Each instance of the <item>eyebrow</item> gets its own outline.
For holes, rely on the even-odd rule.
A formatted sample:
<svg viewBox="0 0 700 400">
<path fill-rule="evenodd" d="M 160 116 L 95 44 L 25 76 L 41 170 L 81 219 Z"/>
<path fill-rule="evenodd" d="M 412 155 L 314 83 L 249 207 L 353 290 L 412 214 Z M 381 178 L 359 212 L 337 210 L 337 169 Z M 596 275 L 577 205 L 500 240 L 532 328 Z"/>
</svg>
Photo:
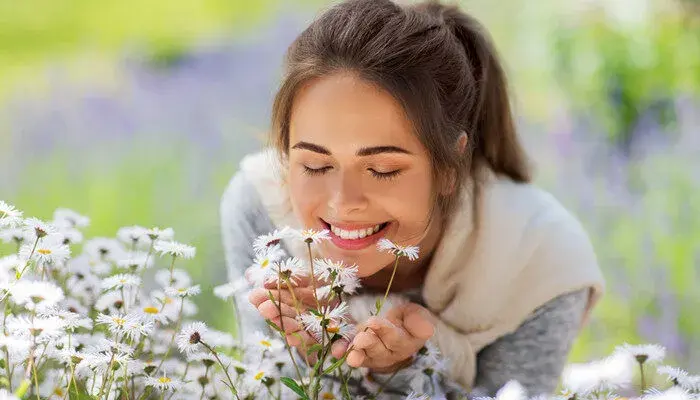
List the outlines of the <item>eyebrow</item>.
<svg viewBox="0 0 700 400">
<path fill-rule="evenodd" d="M 356 156 L 369 156 L 384 153 L 388 153 L 413 154 L 404 148 L 393 146 L 375 146 L 373 147 L 363 147 L 356 152 Z M 331 155 L 331 151 L 322 146 L 307 142 L 301 141 L 292 146 L 292 149 L 306 150 L 326 155 Z"/>
</svg>

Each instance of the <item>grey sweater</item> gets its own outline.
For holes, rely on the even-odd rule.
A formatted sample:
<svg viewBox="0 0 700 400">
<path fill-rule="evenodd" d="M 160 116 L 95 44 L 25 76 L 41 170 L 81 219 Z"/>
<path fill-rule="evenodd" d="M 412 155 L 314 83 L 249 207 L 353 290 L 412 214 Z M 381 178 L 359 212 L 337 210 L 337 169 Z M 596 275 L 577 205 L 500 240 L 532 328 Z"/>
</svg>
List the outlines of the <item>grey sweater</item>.
<svg viewBox="0 0 700 400">
<path fill-rule="evenodd" d="M 477 373 L 472 396 L 493 396 L 497 390 L 511 380 L 517 380 L 526 388 L 530 396 L 552 393 L 555 389 L 572 344 L 577 335 L 587 302 L 588 293 L 586 289 L 559 296 L 539 308 L 511 334 L 503 336 L 480 351 L 477 356 Z M 254 187 L 240 174 L 236 174 L 230 182 L 222 198 L 220 211 L 223 242 L 229 278 L 233 280 L 242 276 L 246 268 L 253 263 L 252 243 L 257 236 L 273 231 L 275 227 L 266 212 Z M 238 301 L 243 336 L 247 335 L 256 330 L 265 330 L 267 326 L 255 308 L 250 304 L 244 295 Z M 392 384 L 401 384 L 401 380 L 394 378 Z"/>
</svg>

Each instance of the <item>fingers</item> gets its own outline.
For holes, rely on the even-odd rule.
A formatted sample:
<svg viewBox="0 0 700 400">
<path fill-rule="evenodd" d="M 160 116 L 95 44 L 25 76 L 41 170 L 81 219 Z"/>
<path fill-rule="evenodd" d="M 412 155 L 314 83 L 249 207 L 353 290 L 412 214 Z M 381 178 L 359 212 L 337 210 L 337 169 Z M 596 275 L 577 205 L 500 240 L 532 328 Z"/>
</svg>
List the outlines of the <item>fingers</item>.
<svg viewBox="0 0 700 400">
<path fill-rule="evenodd" d="M 296 332 L 302 329 L 301 325 L 299 323 L 296 319 L 284 316 L 280 317 L 270 318 L 270 320 L 283 330 L 286 333 L 291 333 Z"/>
<path fill-rule="evenodd" d="M 385 318 L 391 321 L 398 326 L 402 326 L 411 337 L 417 340 L 425 341 L 433 336 L 436 319 L 427 309 L 415 303 L 409 303 L 392 308 L 388 311 Z"/>
<path fill-rule="evenodd" d="M 249 301 L 257 308 L 264 302 L 270 300 L 270 292 L 277 303 L 281 298 L 281 302 L 286 304 L 293 305 L 294 303 L 293 298 L 291 294 L 288 290 L 283 290 L 279 291 L 275 290 L 270 290 L 262 288 L 257 288 L 252 290 L 249 294 Z"/>
<path fill-rule="evenodd" d="M 257 308 L 260 313 L 264 318 L 269 319 L 277 318 L 280 314 L 281 309 L 281 315 L 284 316 L 293 318 L 296 317 L 296 310 L 292 307 L 284 303 L 275 302 L 275 303 L 268 299 L 259 305 Z"/>
<path fill-rule="evenodd" d="M 370 317 L 365 325 L 379 338 L 389 351 L 395 350 L 409 340 L 406 336 L 405 332 L 402 328 L 398 327 L 386 318 L 376 317 Z"/>
<path fill-rule="evenodd" d="M 347 350 L 349 346 L 349 342 L 344 339 L 340 339 L 338 340 L 332 344 L 331 349 L 331 353 L 335 358 L 340 359 L 344 355 Z"/>
<path fill-rule="evenodd" d="M 311 278 L 304 276 L 301 276 L 290 279 L 291 286 L 297 288 L 307 287 L 311 286 Z M 264 287 L 268 289 L 277 289 L 279 283 L 281 288 L 287 288 L 290 286 L 284 281 L 279 282 L 277 281 L 270 282 L 265 282 Z"/>
<path fill-rule="evenodd" d="M 346 363 L 351 367 L 358 368 L 362 366 L 366 358 L 365 352 L 362 350 L 353 349 L 348 355 L 346 359 Z"/>
</svg>

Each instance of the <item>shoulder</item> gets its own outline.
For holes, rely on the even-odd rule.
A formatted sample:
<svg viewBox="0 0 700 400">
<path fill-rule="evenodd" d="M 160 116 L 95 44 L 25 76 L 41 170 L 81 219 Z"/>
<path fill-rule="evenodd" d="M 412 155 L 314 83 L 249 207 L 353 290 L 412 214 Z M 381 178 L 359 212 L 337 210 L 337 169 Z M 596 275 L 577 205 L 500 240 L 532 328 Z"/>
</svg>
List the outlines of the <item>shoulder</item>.
<svg viewBox="0 0 700 400">
<path fill-rule="evenodd" d="M 500 235 L 510 233 L 523 251 L 534 250 L 532 246 L 543 246 L 550 247 L 564 245 L 564 248 L 572 251 L 576 249 L 582 254 L 592 256 L 594 252 L 587 233 L 578 218 L 561 204 L 553 195 L 531 183 L 516 183 L 506 178 L 494 177 L 483 186 L 481 208 L 484 227 L 488 230 L 490 225 Z"/>
</svg>

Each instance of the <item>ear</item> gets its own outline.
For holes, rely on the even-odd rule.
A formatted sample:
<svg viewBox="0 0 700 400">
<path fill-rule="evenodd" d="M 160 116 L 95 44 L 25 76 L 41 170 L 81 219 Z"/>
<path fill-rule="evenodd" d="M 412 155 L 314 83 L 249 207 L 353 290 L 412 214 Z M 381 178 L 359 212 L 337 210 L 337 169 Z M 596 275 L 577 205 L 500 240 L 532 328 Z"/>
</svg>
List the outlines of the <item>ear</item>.
<svg viewBox="0 0 700 400">
<path fill-rule="evenodd" d="M 461 131 L 458 137 L 457 142 L 457 150 L 459 154 L 464 155 L 465 153 L 468 142 L 468 137 L 465 131 Z"/>
<path fill-rule="evenodd" d="M 443 182 L 442 189 L 440 193 L 443 195 L 447 195 L 451 194 L 455 187 L 456 174 L 455 171 L 450 171 L 447 175 Z M 456 149 L 461 156 L 465 154 L 468 142 L 468 138 L 465 131 L 461 131 L 457 139 L 456 144 Z"/>
</svg>

